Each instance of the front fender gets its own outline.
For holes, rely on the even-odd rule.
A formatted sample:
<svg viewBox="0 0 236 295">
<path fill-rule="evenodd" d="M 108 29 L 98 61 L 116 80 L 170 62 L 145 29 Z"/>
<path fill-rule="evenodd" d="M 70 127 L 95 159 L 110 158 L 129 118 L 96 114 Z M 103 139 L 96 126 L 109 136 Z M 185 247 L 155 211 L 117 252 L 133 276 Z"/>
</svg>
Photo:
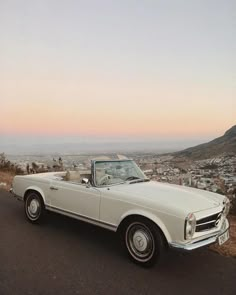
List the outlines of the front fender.
<svg viewBox="0 0 236 295">
<path fill-rule="evenodd" d="M 165 225 L 159 217 L 152 213 L 144 210 L 138 210 L 134 209 L 136 210 L 130 210 L 123 214 L 120 219 L 119 222 L 119 226 L 123 220 L 128 217 L 133 215 L 137 215 L 145 217 L 151 220 L 152 221 L 160 228 L 164 235 L 168 243 L 171 242 L 171 238 L 170 234 Z"/>
</svg>

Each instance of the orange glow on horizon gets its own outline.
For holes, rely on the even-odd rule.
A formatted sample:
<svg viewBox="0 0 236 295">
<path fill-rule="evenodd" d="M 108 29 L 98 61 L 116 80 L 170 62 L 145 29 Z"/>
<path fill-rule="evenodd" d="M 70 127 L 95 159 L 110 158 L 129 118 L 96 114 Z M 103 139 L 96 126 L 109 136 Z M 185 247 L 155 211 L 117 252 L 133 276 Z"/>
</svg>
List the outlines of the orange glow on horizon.
<svg viewBox="0 0 236 295">
<path fill-rule="evenodd" d="M 107 87 L 105 81 L 97 81 L 85 81 L 79 87 L 75 81 L 64 81 L 64 83 L 56 81 L 22 81 L 13 85 L 9 81 L 0 87 L 0 95 L 5 96 L 6 100 L 1 104 L 2 109 L 0 120 L 0 133 L 9 134 L 67 135 L 104 136 L 125 136 L 156 137 L 160 136 L 169 137 L 189 137 L 211 135 L 222 133 L 235 124 L 234 111 L 236 105 L 232 98 L 232 104 L 225 105 L 225 109 L 222 113 L 222 93 L 213 89 L 211 95 L 212 99 L 200 100 L 199 97 L 209 96 L 209 91 L 205 94 L 203 89 L 197 88 L 187 88 L 177 83 L 172 83 L 172 89 L 164 85 L 156 87 L 152 84 L 131 83 L 124 89 L 118 84 L 114 83 Z M 90 84 L 94 85 L 92 89 Z"/>
</svg>

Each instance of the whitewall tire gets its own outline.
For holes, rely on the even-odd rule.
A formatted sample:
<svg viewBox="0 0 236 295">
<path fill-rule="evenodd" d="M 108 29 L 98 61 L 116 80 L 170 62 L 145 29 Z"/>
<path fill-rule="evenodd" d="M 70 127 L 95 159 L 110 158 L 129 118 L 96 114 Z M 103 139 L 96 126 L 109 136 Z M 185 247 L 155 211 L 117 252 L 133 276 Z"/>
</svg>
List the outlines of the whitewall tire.
<svg viewBox="0 0 236 295">
<path fill-rule="evenodd" d="M 44 204 L 42 198 L 39 193 L 38 193 L 35 191 L 31 191 L 26 195 L 24 207 L 25 209 L 25 214 L 28 220 L 33 223 L 37 223 L 42 219 L 44 212 Z"/>
<path fill-rule="evenodd" d="M 137 217 L 127 223 L 124 229 L 123 234 L 123 243 L 130 258 L 136 263 L 140 265 L 149 267 L 154 265 L 159 259 L 162 255 L 164 251 L 164 245 L 165 245 L 163 236 L 158 227 L 151 221 L 145 218 Z"/>
</svg>

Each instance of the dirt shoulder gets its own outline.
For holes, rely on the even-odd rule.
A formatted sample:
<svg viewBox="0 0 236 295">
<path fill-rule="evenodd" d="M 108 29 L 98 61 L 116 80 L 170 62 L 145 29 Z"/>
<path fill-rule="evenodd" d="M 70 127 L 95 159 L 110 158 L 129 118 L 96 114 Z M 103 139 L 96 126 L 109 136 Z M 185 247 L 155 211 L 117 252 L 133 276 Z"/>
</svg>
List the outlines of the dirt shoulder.
<svg viewBox="0 0 236 295">
<path fill-rule="evenodd" d="M 229 218 L 230 226 L 230 239 L 224 244 L 220 246 L 216 244 L 210 246 L 210 249 L 217 252 L 222 255 L 227 256 L 235 257 L 236 259 L 236 216 L 229 215 L 228 220 Z"/>
<path fill-rule="evenodd" d="M 12 182 L 13 178 L 15 175 L 14 173 L 10 172 L 0 171 L 0 188 L 5 190 L 9 191 L 9 190 L 11 187 Z"/>
</svg>

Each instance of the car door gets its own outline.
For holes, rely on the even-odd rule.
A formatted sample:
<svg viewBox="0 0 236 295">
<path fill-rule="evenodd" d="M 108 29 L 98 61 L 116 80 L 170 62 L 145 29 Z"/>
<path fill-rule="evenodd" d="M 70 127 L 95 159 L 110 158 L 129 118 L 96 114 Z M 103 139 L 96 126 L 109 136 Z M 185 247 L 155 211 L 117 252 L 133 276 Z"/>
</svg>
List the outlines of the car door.
<svg viewBox="0 0 236 295">
<path fill-rule="evenodd" d="M 101 195 L 99 191 L 95 188 L 91 186 L 87 186 L 86 184 L 82 184 L 73 182 L 52 180 L 50 187 L 50 205 L 52 209 L 60 210 L 65 213 L 72 213 L 78 215 L 88 217 L 99 221 L 99 212 Z"/>
</svg>

